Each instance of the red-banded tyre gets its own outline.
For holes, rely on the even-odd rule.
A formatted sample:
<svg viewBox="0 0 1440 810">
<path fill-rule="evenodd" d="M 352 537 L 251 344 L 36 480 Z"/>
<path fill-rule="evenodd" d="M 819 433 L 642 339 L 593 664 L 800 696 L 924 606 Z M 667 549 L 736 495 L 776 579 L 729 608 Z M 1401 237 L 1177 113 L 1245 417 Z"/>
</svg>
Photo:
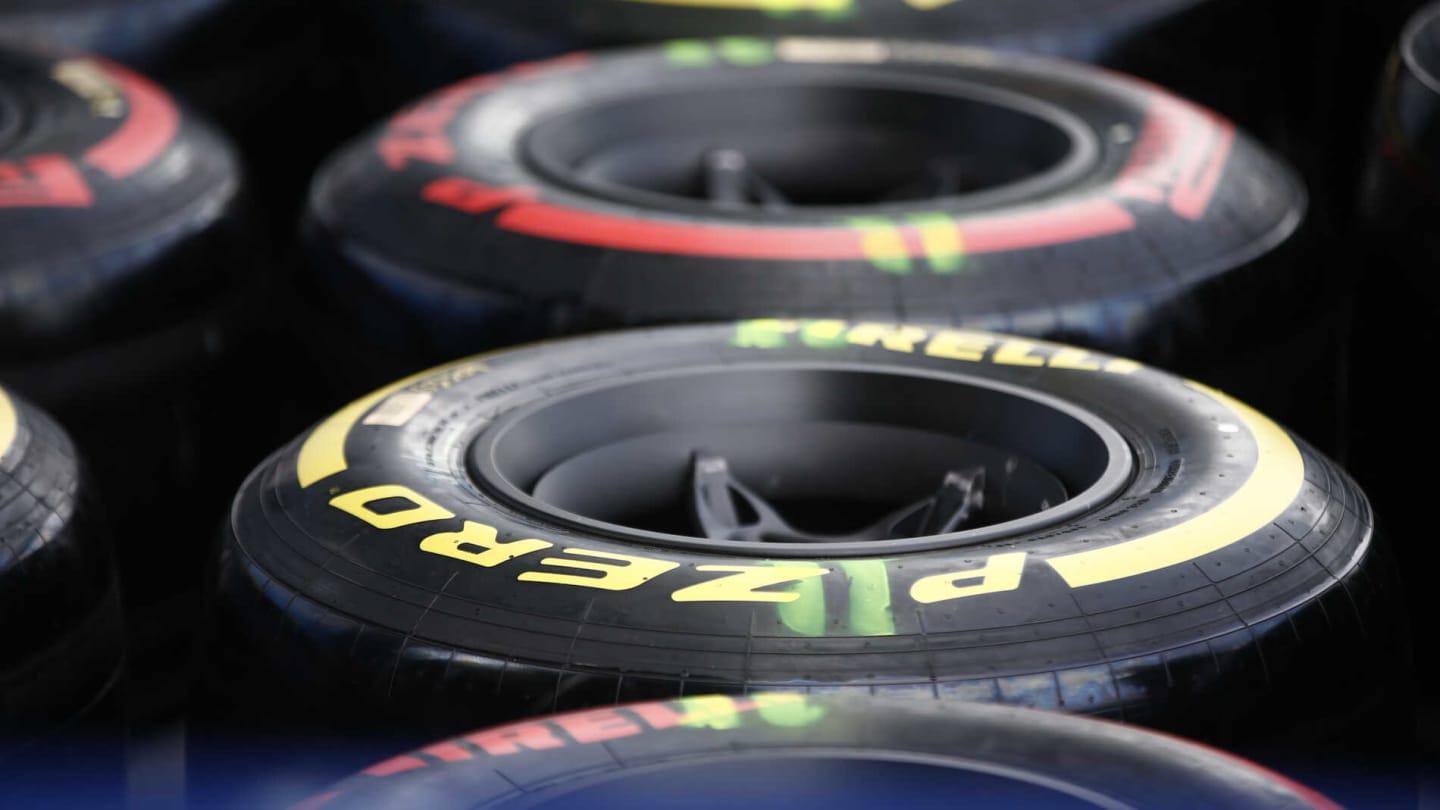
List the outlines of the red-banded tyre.
<svg viewBox="0 0 1440 810">
<path fill-rule="evenodd" d="M 325 300 L 349 321 L 322 352 L 326 366 L 348 356 L 368 385 L 471 351 L 554 333 L 614 326 L 769 317 L 856 316 L 948 322 L 1067 341 L 1131 356 L 1233 389 L 1317 440 L 1328 440 L 1324 365 L 1334 363 L 1336 303 L 1324 267 L 1305 262 L 1297 232 L 1306 214 L 1306 191 L 1292 171 L 1228 122 L 1153 86 L 1078 65 L 947 46 L 896 42 L 783 39 L 692 41 L 604 56 L 583 55 L 464 82 L 423 100 L 341 150 L 315 180 L 306 228 Z"/>
<path fill-rule="evenodd" d="M 956 806 L 1031 808 L 1050 807 L 1217 808 L 1338 810 L 1338 806 L 1312 790 L 1236 757 L 1183 740 L 1130 727 L 1033 710 L 969 704 L 942 705 L 763 692 L 752 697 L 704 696 L 568 714 L 468 734 L 381 762 L 295 807 L 310 810 L 357 810 L 420 803 L 432 808 L 582 808 L 597 810 L 643 805 L 701 810 L 747 806 L 850 808 L 886 805 L 903 796 L 904 806 L 937 810 Z"/>
<path fill-rule="evenodd" d="M 236 407 L 227 395 L 236 388 L 222 369 L 247 334 L 260 292 L 243 211 L 244 185 L 236 156 L 227 141 L 147 79 L 101 58 L 0 50 L 0 379 L 54 414 L 71 433 L 94 470 L 111 519 L 127 590 L 137 607 L 162 602 L 178 590 L 192 588 L 205 550 L 179 534 L 155 529 L 154 515 L 168 513 L 211 522 L 222 516 L 227 494 L 255 461 L 242 441 L 254 434 L 228 420 Z M 164 622 L 188 621 L 192 611 L 161 611 Z M 210 427 L 224 419 L 223 432 Z"/>
<path fill-rule="evenodd" d="M 1379 739 L 1341 731 L 1357 721 L 1395 719 L 1374 700 L 1405 692 L 1404 633 L 1367 501 L 1341 470 L 1253 409 L 1202 385 L 1089 350 L 959 329 L 820 320 L 647 330 L 537 345 L 460 362 L 392 385 L 341 410 L 260 466 L 237 495 L 225 533 L 207 690 L 241 721 L 436 734 L 544 712 L 687 694 L 781 688 L 1023 704 L 1147 723 L 1211 740 L 1361 746 Z"/>
<path fill-rule="evenodd" d="M 0 41 L 107 57 L 145 74 L 216 123 L 237 142 L 251 165 L 258 167 L 254 180 L 275 233 L 290 236 L 306 181 L 328 149 L 378 113 L 359 111 L 357 84 L 347 78 L 370 57 L 343 4 L 322 0 L 294 3 L 281 0 L 0 0 Z"/>
<path fill-rule="evenodd" d="M 125 656 L 123 627 L 114 567 L 104 525 L 97 516 L 95 498 L 69 439 L 53 421 L 21 399 L 0 388 L 0 776 L 5 782 L 5 798 L 22 804 L 34 797 L 25 790 L 43 788 L 25 776 L 19 763 L 41 764 L 50 775 L 80 760 L 99 767 L 83 776 L 92 791 L 119 788 L 119 693 Z"/>
</svg>

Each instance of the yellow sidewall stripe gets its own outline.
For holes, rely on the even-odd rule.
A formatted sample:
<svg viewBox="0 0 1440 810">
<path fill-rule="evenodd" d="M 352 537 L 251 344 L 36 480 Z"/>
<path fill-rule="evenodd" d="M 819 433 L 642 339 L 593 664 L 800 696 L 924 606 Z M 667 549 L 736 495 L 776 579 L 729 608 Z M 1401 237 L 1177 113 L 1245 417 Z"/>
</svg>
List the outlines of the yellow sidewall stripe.
<svg viewBox="0 0 1440 810">
<path fill-rule="evenodd" d="M 1195 560 L 1239 542 L 1273 522 L 1293 504 L 1304 483 L 1304 462 L 1299 450 L 1288 433 L 1264 415 L 1222 393 L 1192 381 L 1187 385 L 1224 405 L 1251 434 L 1257 446 L 1258 461 L 1249 478 L 1235 494 L 1211 510 L 1177 526 L 1141 538 L 1098 549 L 1054 558 L 1048 562 L 1072 588 L 1122 580 Z"/>
<path fill-rule="evenodd" d="M 15 438 L 18 426 L 16 413 L 13 403 L 4 391 L 0 389 L 0 458 L 4 457 L 10 450 Z"/>
<path fill-rule="evenodd" d="M 1048 563 L 1068 585 L 1075 588 L 1123 580 L 1196 560 L 1237 543 L 1266 527 L 1293 505 L 1304 484 L 1304 462 L 1299 449 L 1289 434 L 1266 416 L 1223 393 L 1192 381 L 1186 385 L 1224 406 L 1254 440 L 1258 459 L 1248 478 L 1235 493 L 1214 508 L 1183 523 L 1140 538 L 1097 549 L 1051 558 Z M 297 460 L 297 476 L 302 489 L 349 469 L 344 446 L 355 425 L 386 398 L 457 364 L 452 363 L 408 377 L 346 406 L 316 427 L 302 445 Z M 0 456 L 7 450 L 15 432 L 15 412 L 9 400 L 0 391 Z"/>
<path fill-rule="evenodd" d="M 301 487 L 306 488 L 319 481 L 349 469 L 345 452 L 345 444 L 351 431 L 359 420 L 374 407 L 391 395 L 405 388 L 456 364 L 452 363 L 413 375 L 370 394 L 349 404 L 317 426 L 303 444 L 297 458 L 297 476 Z"/>
</svg>

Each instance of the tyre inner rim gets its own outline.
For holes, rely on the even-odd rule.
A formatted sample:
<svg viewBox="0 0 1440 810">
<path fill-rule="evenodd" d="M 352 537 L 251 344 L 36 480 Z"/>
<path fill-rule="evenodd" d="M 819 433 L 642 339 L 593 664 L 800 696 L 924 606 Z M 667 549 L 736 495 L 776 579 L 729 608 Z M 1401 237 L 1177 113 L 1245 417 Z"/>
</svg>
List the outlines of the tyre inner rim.
<svg viewBox="0 0 1440 810">
<path fill-rule="evenodd" d="M 19 105 L 6 88 L 0 83 L 0 155 L 4 155 L 6 151 L 13 143 L 19 133 L 20 127 L 20 120 Z M 0 64 L 1 69 L 4 64 Z"/>
<path fill-rule="evenodd" d="M 607 384 L 539 403 L 504 416 L 478 437 L 469 453 L 470 473 L 480 486 L 525 511 L 600 534 L 648 543 L 770 556 L 857 555 L 970 545 L 1046 527 L 1110 502 L 1131 477 L 1134 459 L 1124 438 L 1096 415 L 1051 396 L 979 378 L 859 369 L 769 366 L 681 372 Z"/>
<path fill-rule="evenodd" d="M 859 83 L 726 86 L 600 102 L 534 124 L 523 140 L 522 153 L 531 170 L 576 191 L 629 204 L 708 214 L 855 215 L 924 210 L 945 199 L 945 210 L 989 208 L 1035 198 L 1071 184 L 1097 163 L 1098 143 L 1089 128 L 1071 114 L 1038 100 L 967 82 L 895 76 L 883 87 Z"/>
</svg>

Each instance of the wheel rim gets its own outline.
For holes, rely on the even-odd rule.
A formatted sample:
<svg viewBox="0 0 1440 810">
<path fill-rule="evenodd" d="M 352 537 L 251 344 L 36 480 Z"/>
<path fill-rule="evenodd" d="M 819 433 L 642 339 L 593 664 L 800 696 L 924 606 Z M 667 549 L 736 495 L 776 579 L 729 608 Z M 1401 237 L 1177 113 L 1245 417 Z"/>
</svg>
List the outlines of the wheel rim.
<svg viewBox="0 0 1440 810">
<path fill-rule="evenodd" d="M 14 143 L 20 131 L 20 106 L 10 91 L 3 83 L 3 78 L 0 78 L 0 155 L 4 154 Z"/>
<path fill-rule="evenodd" d="M 531 170 L 555 183 L 586 194 L 628 204 L 742 218 L 781 213 L 791 217 L 827 217 L 944 209 L 980 210 L 1037 198 L 1076 182 L 1098 163 L 1098 139 L 1082 121 L 1060 108 L 1015 93 L 961 81 L 938 81 L 922 76 L 887 77 L 883 86 L 866 77 L 765 85 L 725 85 L 597 102 L 535 124 L 522 139 L 522 154 Z"/>
<path fill-rule="evenodd" d="M 969 545 L 1044 528 L 1112 501 L 1133 474 L 1133 456 L 1121 434 L 1093 413 L 1039 392 L 961 375 L 885 372 L 860 367 L 786 365 L 685 371 L 605 384 L 532 405 L 503 417 L 477 437 L 468 454 L 473 481 L 521 510 L 596 533 L 646 543 L 761 556 L 860 556 Z"/>
</svg>

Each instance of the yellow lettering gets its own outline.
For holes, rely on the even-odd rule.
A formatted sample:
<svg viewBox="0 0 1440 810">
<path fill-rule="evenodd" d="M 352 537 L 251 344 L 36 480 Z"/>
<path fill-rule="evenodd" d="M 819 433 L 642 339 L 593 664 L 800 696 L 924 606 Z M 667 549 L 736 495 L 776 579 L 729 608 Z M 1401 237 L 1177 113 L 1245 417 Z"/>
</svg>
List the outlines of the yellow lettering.
<svg viewBox="0 0 1440 810">
<path fill-rule="evenodd" d="M 737 332 L 733 342 L 735 346 L 742 348 L 778 348 L 787 345 L 787 336 L 796 332 L 800 327 L 799 323 L 793 320 L 757 319 L 740 322 L 737 326 Z"/>
<path fill-rule="evenodd" d="M 734 700 L 728 696 L 718 695 L 708 695 L 685 699 L 684 704 L 686 712 L 679 724 L 686 727 L 701 728 L 707 727 L 718 730 L 738 728 L 741 722 L 739 709 Z"/>
<path fill-rule="evenodd" d="M 757 708 L 758 714 L 770 725 L 788 728 L 801 728 L 812 725 L 822 719 L 827 713 L 827 709 L 821 705 L 810 703 L 805 695 L 792 693 L 760 693 L 752 698 Z"/>
<path fill-rule="evenodd" d="M 466 520 L 461 531 L 433 534 L 421 541 L 420 547 L 422 551 L 448 557 L 487 568 L 495 567 L 525 555 L 553 547 L 552 543 L 536 539 L 525 539 L 504 543 L 497 542 L 497 530 L 493 527 Z"/>
<path fill-rule="evenodd" d="M 816 320 L 805 323 L 801 331 L 801 341 L 804 345 L 814 348 L 828 348 L 844 345 L 846 341 L 844 336 L 848 323 L 841 320 Z"/>
<path fill-rule="evenodd" d="M 997 340 L 993 335 L 965 330 L 941 330 L 929 342 L 925 351 L 928 356 L 978 362 L 983 360 L 986 352 Z"/>
<path fill-rule="evenodd" d="M 614 553 L 568 548 L 563 553 L 614 562 L 592 562 L 555 557 L 542 559 L 539 564 L 550 566 L 597 572 L 600 576 L 549 573 L 545 572 L 526 572 L 517 577 L 521 581 L 540 582 L 615 591 L 631 590 L 667 572 L 679 567 L 678 563 Z"/>
<path fill-rule="evenodd" d="M 1128 375 L 1134 373 L 1142 368 L 1141 364 L 1132 360 L 1126 359 L 1112 359 L 1104 366 L 1104 371 L 1108 373 L 1123 375 Z"/>
<path fill-rule="evenodd" d="M 769 567 L 702 565 L 695 570 L 702 572 L 734 572 L 732 575 L 680 589 L 671 595 L 674 602 L 755 602 L 788 603 L 799 599 L 801 595 L 796 592 L 769 592 L 756 589 L 822 576 L 828 573 L 827 569 L 810 566 Z"/>
<path fill-rule="evenodd" d="M 980 595 L 1012 591 L 1019 588 L 1027 556 L 1025 552 L 993 555 L 981 569 L 925 577 L 912 584 L 910 595 L 914 600 L 923 604 L 929 604 Z M 974 584 L 962 586 L 956 583 L 977 580 L 981 580 Z"/>
<path fill-rule="evenodd" d="M 336 496 L 330 501 L 330 505 L 364 521 L 375 528 L 392 529 L 432 521 L 449 519 L 456 516 L 450 511 L 408 488 L 400 485 L 381 485 Z M 372 504 L 391 499 L 400 499 L 408 502 L 408 507 L 382 513 L 372 510 Z"/>
<path fill-rule="evenodd" d="M 1081 349 L 1071 348 L 1064 348 L 1057 351 L 1050 357 L 1049 367 L 1056 368 L 1092 371 L 1097 371 L 1102 368 L 1089 352 Z"/>
<path fill-rule="evenodd" d="M 873 347 L 878 343 L 888 350 L 905 353 L 914 353 L 917 344 L 925 340 L 928 335 L 927 331 L 918 327 L 876 323 L 862 323 L 850 329 L 847 335 L 848 342 L 855 345 Z"/>
<path fill-rule="evenodd" d="M 1046 358 L 1029 353 L 1036 347 L 1032 342 L 1018 340 L 1011 340 L 1005 342 L 998 347 L 993 357 L 993 362 L 997 364 L 1036 367 L 1044 366 Z"/>
</svg>

